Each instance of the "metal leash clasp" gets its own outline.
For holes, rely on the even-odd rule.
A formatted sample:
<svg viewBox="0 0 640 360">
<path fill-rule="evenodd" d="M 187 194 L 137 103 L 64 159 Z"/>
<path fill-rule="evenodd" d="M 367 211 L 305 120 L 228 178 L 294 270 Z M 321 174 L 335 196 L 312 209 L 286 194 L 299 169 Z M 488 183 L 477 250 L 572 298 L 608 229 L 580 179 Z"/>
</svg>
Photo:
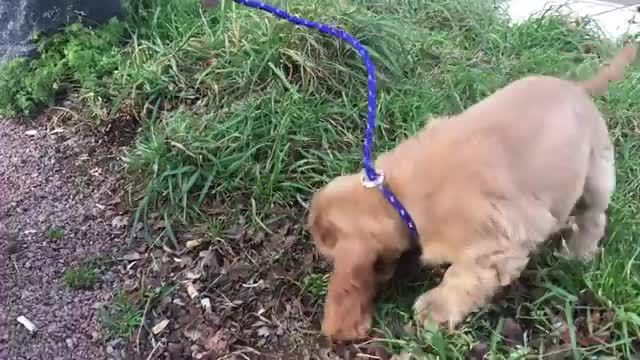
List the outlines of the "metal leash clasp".
<svg viewBox="0 0 640 360">
<path fill-rule="evenodd" d="M 378 169 L 375 170 L 377 177 L 373 180 L 369 180 L 367 177 L 366 172 L 362 174 L 361 181 L 362 185 L 366 188 L 373 188 L 380 187 L 384 182 L 384 174 L 382 170 L 376 170 Z"/>
</svg>

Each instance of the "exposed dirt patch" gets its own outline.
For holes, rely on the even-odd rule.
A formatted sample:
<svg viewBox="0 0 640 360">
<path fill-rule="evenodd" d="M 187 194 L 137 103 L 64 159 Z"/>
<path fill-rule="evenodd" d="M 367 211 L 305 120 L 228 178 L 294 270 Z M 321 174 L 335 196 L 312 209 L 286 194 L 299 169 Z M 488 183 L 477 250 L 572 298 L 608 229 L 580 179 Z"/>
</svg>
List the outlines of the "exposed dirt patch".
<svg viewBox="0 0 640 360">
<path fill-rule="evenodd" d="M 291 217 L 285 217 L 272 223 L 263 231 L 252 231 L 241 217 L 236 226 L 214 238 L 198 234 L 198 229 L 178 232 L 178 240 L 185 250 L 175 252 L 167 248 L 149 248 L 145 245 L 139 247 L 128 267 L 137 276 L 130 276 L 129 294 L 158 293 L 158 289 L 169 289 L 164 296 L 149 298 L 144 318 L 145 322 L 140 344 L 132 344 L 129 353 L 132 358 L 145 357 L 152 353 L 160 358 L 181 359 L 185 358 L 216 359 L 223 357 L 260 359 L 303 358 L 316 358 L 322 350 L 314 329 L 318 328 L 318 315 L 321 303 L 304 290 L 303 278 L 307 275 L 318 271 L 319 262 L 311 247 L 302 238 L 302 223 Z M 162 230 L 163 221 L 150 223 L 152 229 Z"/>
<path fill-rule="evenodd" d="M 0 264 L 0 290 L 2 306 L 0 313 L 0 359 L 29 359 L 40 358 L 63 359 L 71 358 L 88 359 L 108 357 L 98 319 L 101 307 L 112 300 L 114 290 L 120 282 L 118 273 L 107 266 L 125 244 L 125 229 L 113 226 L 112 219 L 121 212 L 117 207 L 123 197 L 118 191 L 121 171 L 115 158 L 120 150 L 90 135 L 71 128 L 50 129 L 44 117 L 27 125 L 0 120 L 0 245 L 2 249 Z M 73 290 L 62 281 L 64 272 L 88 261 L 99 262 L 97 282 L 88 290 Z M 33 333 L 15 319 L 22 315 L 37 327 Z"/>
</svg>

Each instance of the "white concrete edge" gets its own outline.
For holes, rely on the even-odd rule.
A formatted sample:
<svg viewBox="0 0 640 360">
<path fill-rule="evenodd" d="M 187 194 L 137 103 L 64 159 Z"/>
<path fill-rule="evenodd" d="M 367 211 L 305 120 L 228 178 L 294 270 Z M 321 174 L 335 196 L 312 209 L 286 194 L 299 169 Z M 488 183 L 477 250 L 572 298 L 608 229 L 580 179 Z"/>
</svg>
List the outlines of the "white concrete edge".
<svg viewBox="0 0 640 360">
<path fill-rule="evenodd" d="M 510 0 L 512 1 L 501 2 L 499 6 L 513 23 L 519 23 L 528 19 L 538 17 L 545 14 L 551 13 L 565 15 L 574 18 L 590 18 L 604 37 L 614 41 L 626 36 L 640 33 L 640 14 L 638 11 L 638 5 L 622 5 L 606 1 L 592 0 Z"/>
</svg>

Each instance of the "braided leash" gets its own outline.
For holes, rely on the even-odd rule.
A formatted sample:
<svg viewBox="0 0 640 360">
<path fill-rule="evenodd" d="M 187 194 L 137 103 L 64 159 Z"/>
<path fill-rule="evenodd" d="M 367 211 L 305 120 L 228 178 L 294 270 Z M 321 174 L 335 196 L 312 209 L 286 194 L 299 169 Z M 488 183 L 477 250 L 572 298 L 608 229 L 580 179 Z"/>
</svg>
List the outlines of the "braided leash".
<svg viewBox="0 0 640 360">
<path fill-rule="evenodd" d="M 340 39 L 350 44 L 360 55 L 366 68 L 368 76 L 368 113 L 363 148 L 363 163 L 364 173 L 362 179 L 362 185 L 367 188 L 378 188 L 382 193 L 384 197 L 395 209 L 407 227 L 413 240 L 418 240 L 418 234 L 416 226 L 408 211 L 404 207 L 401 203 L 393 194 L 389 188 L 384 185 L 384 173 L 380 170 L 376 170 L 371 161 L 371 149 L 373 142 L 373 129 L 375 128 L 376 108 L 376 84 L 375 69 L 367 51 L 363 45 L 349 33 L 344 30 L 291 15 L 283 10 L 259 1 L 249 0 L 233 0 L 238 3 L 253 8 L 260 9 L 282 19 L 284 19 L 296 25 L 316 30 Z"/>
</svg>

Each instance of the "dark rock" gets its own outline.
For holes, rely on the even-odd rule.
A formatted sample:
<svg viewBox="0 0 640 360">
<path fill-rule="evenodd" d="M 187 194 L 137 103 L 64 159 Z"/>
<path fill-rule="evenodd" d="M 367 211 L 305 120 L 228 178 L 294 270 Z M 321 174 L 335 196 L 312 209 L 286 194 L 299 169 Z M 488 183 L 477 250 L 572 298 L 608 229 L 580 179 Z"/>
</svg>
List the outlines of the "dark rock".
<svg viewBox="0 0 640 360">
<path fill-rule="evenodd" d="M 504 337 L 505 341 L 508 345 L 513 345 L 522 344 L 523 342 L 524 333 L 520 325 L 512 318 L 507 318 L 504 322 L 501 335 Z"/>
<path fill-rule="evenodd" d="M 470 360 L 482 360 L 486 358 L 487 354 L 489 354 L 490 348 L 488 344 L 482 342 L 477 344 L 470 350 L 470 351 L 466 357 Z"/>
<path fill-rule="evenodd" d="M 80 21 L 89 26 L 105 22 L 114 17 L 120 16 L 122 9 L 121 0 L 0 0 L 0 62 L 20 56 L 32 54 L 34 48 L 30 38 L 34 32 L 52 33 L 59 30 L 67 24 Z"/>
</svg>

